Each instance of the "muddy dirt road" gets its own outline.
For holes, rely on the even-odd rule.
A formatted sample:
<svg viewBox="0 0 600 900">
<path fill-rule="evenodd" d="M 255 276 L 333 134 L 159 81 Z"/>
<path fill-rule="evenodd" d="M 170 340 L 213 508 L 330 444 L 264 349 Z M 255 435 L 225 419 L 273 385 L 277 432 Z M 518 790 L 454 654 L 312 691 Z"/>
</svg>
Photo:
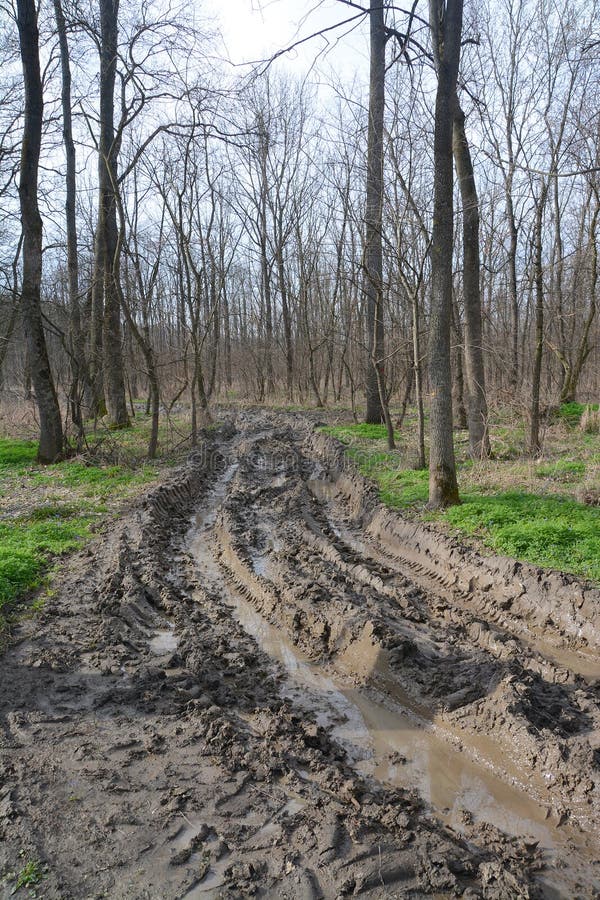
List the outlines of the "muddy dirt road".
<svg viewBox="0 0 600 900">
<path fill-rule="evenodd" d="M 74 558 L 44 612 L 24 625 L 0 662 L 0 893 L 8 897 L 27 867 L 38 873 L 37 895 L 45 898 L 364 897 L 600 897 L 599 831 L 600 787 L 600 595 L 571 579 L 477 555 L 380 507 L 372 488 L 346 466 L 340 448 L 301 418 L 245 413 L 214 432 L 167 483 L 152 491 L 88 549 Z"/>
</svg>

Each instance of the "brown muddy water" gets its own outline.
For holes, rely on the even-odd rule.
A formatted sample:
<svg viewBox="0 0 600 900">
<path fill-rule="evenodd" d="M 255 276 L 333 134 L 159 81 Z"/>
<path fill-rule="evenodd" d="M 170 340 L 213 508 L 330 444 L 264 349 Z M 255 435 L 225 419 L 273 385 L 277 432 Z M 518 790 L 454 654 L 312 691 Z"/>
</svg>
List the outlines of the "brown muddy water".
<svg viewBox="0 0 600 900">
<path fill-rule="evenodd" d="M 349 678 L 311 661 L 281 631 L 262 617 L 225 576 L 219 564 L 214 529 L 220 506 L 238 466 L 232 464 L 198 513 L 186 543 L 201 576 L 223 591 L 237 621 L 274 663 L 281 665 L 287 674 L 281 692 L 300 710 L 310 714 L 346 752 L 349 761 L 358 773 L 384 783 L 416 792 L 440 820 L 460 834 L 470 822 L 488 823 L 504 833 L 539 845 L 550 869 L 538 879 L 546 897 L 575 897 L 571 885 L 584 883 L 591 893 L 600 895 L 600 872 L 594 873 L 598 862 L 590 838 L 576 826 L 555 826 L 550 809 L 529 796 L 525 787 L 507 783 L 494 772 L 493 760 L 484 755 L 481 765 L 473 759 L 481 757 L 477 747 L 465 748 L 436 725 L 388 693 L 363 684 L 359 687 Z M 272 553 L 282 548 L 274 535 L 265 550 L 251 558 L 255 575 L 268 576 Z M 210 878 L 186 896 L 192 900 L 219 888 L 219 873 L 212 870 Z M 154 637 L 163 647 L 173 638 L 169 632 Z"/>
<path fill-rule="evenodd" d="M 240 596 L 234 596 L 234 615 L 247 632 L 253 636 L 263 651 L 285 668 L 288 678 L 284 693 L 299 707 L 316 715 L 317 720 L 346 751 L 355 769 L 362 774 L 404 789 L 413 789 L 445 823 L 460 833 L 467 819 L 491 824 L 506 834 L 538 842 L 548 863 L 553 865 L 557 852 L 563 858 L 575 852 L 569 863 L 561 863 L 562 875 L 542 880 L 548 897 L 574 896 L 570 893 L 571 878 L 581 880 L 581 870 L 596 859 L 585 834 L 570 828 L 556 828 L 549 822 L 547 809 L 499 778 L 489 769 L 476 764 L 437 735 L 435 727 L 374 691 L 366 692 L 330 674 L 307 658 Z M 600 891 L 600 876 L 590 879 L 589 888 Z"/>
</svg>

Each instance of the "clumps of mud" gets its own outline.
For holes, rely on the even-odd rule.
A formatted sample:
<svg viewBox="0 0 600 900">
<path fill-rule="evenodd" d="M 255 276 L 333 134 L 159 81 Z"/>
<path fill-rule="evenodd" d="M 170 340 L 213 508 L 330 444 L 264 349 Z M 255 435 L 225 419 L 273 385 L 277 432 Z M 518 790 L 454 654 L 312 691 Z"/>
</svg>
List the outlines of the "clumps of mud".
<svg viewBox="0 0 600 900">
<path fill-rule="evenodd" d="M 494 556 L 483 557 L 429 526 L 407 520 L 385 508 L 379 501 L 376 489 L 349 465 L 343 445 L 321 432 L 313 431 L 307 437 L 308 451 L 322 462 L 354 521 L 361 525 L 389 551 L 423 578 L 467 597 L 472 606 L 481 610 L 488 622 L 495 621 L 526 637 L 528 633 L 543 634 L 544 641 L 551 645 L 600 651 L 600 591 L 570 575 L 528 565 L 509 558 Z"/>
<path fill-rule="evenodd" d="M 578 628 L 578 642 L 595 633 L 597 621 L 587 620 L 577 597 L 594 594 L 568 577 L 534 571 L 509 561 L 485 560 L 440 535 L 440 554 L 434 552 L 438 535 L 430 529 L 402 519 L 382 507 L 372 486 L 342 463 L 340 446 L 319 435 L 290 427 L 246 442 L 243 453 L 255 463 L 240 465 L 216 522 L 216 555 L 236 588 L 268 621 L 282 628 L 295 645 L 313 659 L 347 673 L 407 706 L 470 755 L 536 799 L 553 823 L 571 822 L 574 830 L 594 828 L 600 806 L 600 771 L 595 739 L 600 732 L 600 715 L 594 689 L 576 668 L 581 659 L 569 647 L 569 633 Z M 274 478 L 269 461 L 282 457 L 282 446 L 301 454 L 295 465 Z M 574 588 L 565 612 L 563 593 L 550 594 L 550 585 Z M 545 597 L 546 613 L 539 615 L 540 590 Z"/>
<path fill-rule="evenodd" d="M 386 691 L 413 679 L 415 698 L 452 717 L 511 687 L 512 721 L 529 721 L 527 710 L 536 708 L 538 732 L 550 728 L 539 705 L 558 718 L 573 773 L 585 764 L 584 734 L 593 718 L 584 689 L 577 707 L 567 687 L 516 676 L 480 642 L 474 644 L 460 624 L 431 614 L 436 601 L 426 587 L 351 546 L 339 535 L 353 524 L 352 497 L 344 514 L 331 522 L 328 502 L 317 501 L 307 485 L 322 467 L 301 442 L 304 437 L 277 420 L 246 416 L 236 426 L 206 433 L 201 449 L 160 488 L 152 490 L 71 564 L 41 616 L 24 625 L 0 663 L 0 869 L 4 894 L 8 897 L 25 862 L 36 860 L 44 874 L 39 890 L 45 898 L 155 898 L 238 897 L 309 898 L 419 896 L 509 898 L 542 896 L 542 855 L 536 845 L 465 818 L 460 835 L 434 818 L 416 794 L 360 775 L 329 727 L 286 693 L 284 669 L 265 654 L 234 616 L 234 597 L 245 596 L 313 657 L 346 668 L 366 683 L 383 659 Z M 456 662 L 445 667 L 443 686 L 425 690 L 443 656 Z M 194 532 L 202 537 L 197 555 L 189 551 Z M 554 771 L 567 781 L 568 773 L 556 763 Z"/>
</svg>

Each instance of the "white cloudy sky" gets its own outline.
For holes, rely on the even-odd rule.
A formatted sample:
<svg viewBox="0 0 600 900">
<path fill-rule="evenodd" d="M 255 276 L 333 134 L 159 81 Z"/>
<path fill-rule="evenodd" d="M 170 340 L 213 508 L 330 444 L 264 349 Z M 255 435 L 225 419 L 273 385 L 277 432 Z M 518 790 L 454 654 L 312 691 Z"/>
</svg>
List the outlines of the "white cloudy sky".
<svg viewBox="0 0 600 900">
<path fill-rule="evenodd" d="M 269 57 L 279 50 L 306 36 L 353 16 L 356 12 L 336 0 L 219 0 L 209 0 L 208 5 L 220 25 L 227 51 L 232 62 L 241 63 Z M 368 63 L 368 21 L 364 18 L 355 29 L 356 21 L 329 33 L 324 37 L 317 37 L 303 44 L 284 57 L 286 67 L 303 73 L 315 63 L 323 73 L 332 68 L 338 76 L 351 79 L 358 72 L 364 71 Z"/>
</svg>

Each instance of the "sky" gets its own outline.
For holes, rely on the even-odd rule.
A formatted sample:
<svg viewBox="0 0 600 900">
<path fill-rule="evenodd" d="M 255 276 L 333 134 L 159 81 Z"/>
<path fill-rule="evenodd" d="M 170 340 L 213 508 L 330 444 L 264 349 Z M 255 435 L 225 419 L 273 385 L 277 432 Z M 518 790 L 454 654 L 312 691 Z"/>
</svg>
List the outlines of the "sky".
<svg viewBox="0 0 600 900">
<path fill-rule="evenodd" d="M 335 0 L 220 0 L 205 0 L 203 6 L 211 11 L 220 26 L 227 52 L 232 63 L 239 64 L 267 58 L 302 38 L 356 15 L 356 11 Z M 315 76 L 333 71 L 344 80 L 353 80 L 355 75 L 364 76 L 368 69 L 368 21 L 365 17 L 300 45 L 281 59 L 280 65 L 303 76 L 312 67 Z"/>
</svg>

